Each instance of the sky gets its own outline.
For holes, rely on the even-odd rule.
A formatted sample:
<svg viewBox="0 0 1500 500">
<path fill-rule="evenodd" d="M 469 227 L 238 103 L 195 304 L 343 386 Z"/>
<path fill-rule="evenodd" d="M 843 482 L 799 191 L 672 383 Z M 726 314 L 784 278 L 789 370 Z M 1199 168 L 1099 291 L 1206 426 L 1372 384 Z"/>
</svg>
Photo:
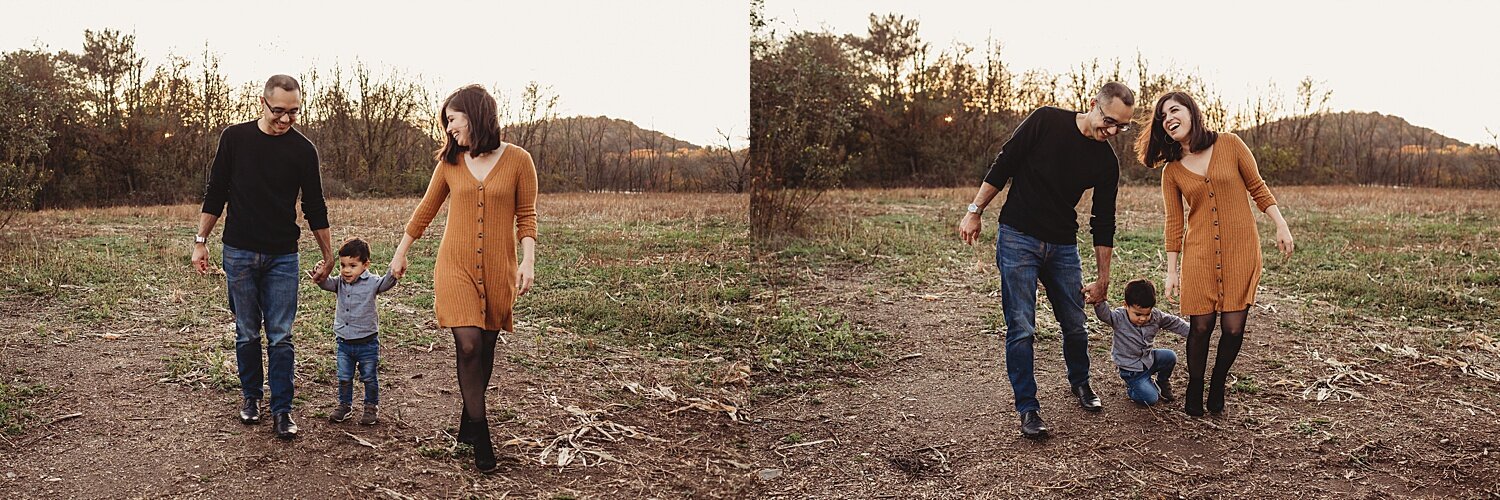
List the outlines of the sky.
<svg viewBox="0 0 1500 500">
<path fill-rule="evenodd" d="M 1401 117 L 1414 124 L 1471 144 L 1495 142 L 1485 127 L 1500 135 L 1500 62 L 1495 23 L 1500 20 L 1500 2 L 1443 0 L 1360 2 L 1340 0 L 1268 0 L 1256 2 L 1170 2 L 1143 0 L 1106 2 L 1089 0 L 1045 1 L 866 0 L 765 0 L 765 13 L 778 33 L 806 30 L 866 34 L 869 14 L 897 13 L 920 22 L 919 36 L 937 51 L 959 42 L 982 48 L 989 38 L 1002 43 L 1002 58 L 1015 70 L 1041 69 L 1060 74 L 1091 58 L 1123 60 L 1129 67 L 1138 52 L 1155 68 L 1175 68 L 1201 76 L 1232 108 L 1253 95 L 1264 95 L 1272 82 L 1289 100 L 1304 77 L 1311 77 L 1333 92 L 1329 105 L 1332 111 L 1373 111 Z"/>
<path fill-rule="evenodd" d="M 748 3 L 741 1 L 662 0 L 642 1 L 572 0 L 516 1 L 307 1 L 291 2 L 111 1 L 46 0 L 38 2 L 0 1 L 0 52 L 41 46 L 50 51 L 81 52 L 85 30 L 115 29 L 135 36 L 137 49 L 153 67 L 175 54 L 199 61 L 205 46 L 220 57 L 220 67 L 232 85 L 259 82 L 276 73 L 296 75 L 315 65 L 320 68 L 364 62 L 381 74 L 394 70 L 421 77 L 440 99 L 464 84 L 477 83 L 514 97 L 532 80 L 549 87 L 560 97 L 559 115 L 608 115 L 700 145 L 723 144 L 720 131 L 731 135 L 737 148 L 748 145 L 749 48 Z"/>
</svg>

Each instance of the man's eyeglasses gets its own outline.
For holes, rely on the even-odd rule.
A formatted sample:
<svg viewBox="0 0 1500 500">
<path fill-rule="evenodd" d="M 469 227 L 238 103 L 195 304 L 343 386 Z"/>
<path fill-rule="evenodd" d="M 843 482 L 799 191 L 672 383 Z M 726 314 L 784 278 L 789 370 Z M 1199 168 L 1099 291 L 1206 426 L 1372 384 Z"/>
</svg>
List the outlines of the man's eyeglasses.
<svg viewBox="0 0 1500 500">
<path fill-rule="evenodd" d="M 269 110 L 272 116 L 279 119 L 284 115 L 288 115 L 294 118 L 298 117 L 301 112 L 301 108 L 293 108 L 289 109 L 278 107 L 273 107 L 268 103 L 264 97 L 262 97 L 262 102 Z"/>
<path fill-rule="evenodd" d="M 1131 128 L 1131 124 L 1128 122 L 1120 122 L 1109 116 L 1103 113 L 1102 106 L 1096 106 L 1102 116 L 1106 126 L 1105 128 L 1115 128 L 1117 133 L 1122 133 L 1126 132 Z"/>
</svg>

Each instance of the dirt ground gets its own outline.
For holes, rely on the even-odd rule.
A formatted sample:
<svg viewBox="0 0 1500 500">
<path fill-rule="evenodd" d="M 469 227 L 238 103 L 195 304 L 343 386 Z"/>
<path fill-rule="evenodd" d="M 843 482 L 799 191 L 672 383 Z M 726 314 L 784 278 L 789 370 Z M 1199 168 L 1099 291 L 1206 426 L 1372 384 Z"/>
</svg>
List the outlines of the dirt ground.
<svg viewBox="0 0 1500 500">
<path fill-rule="evenodd" d="M 597 467 L 548 467 L 537 464 L 538 450 L 517 445 L 497 448 L 506 466 L 501 474 L 475 474 L 469 456 L 452 454 L 459 410 L 451 339 L 435 345 L 430 353 L 418 348 L 383 350 L 382 423 L 363 427 L 352 420 L 335 425 L 320 417 L 334 405 L 327 386 L 300 385 L 294 415 L 302 430 L 296 441 L 275 440 L 267 423 L 247 427 L 236 420 L 238 391 L 197 390 L 160 382 L 163 359 L 175 353 L 178 332 L 137 331 L 113 341 L 86 334 L 71 341 L 33 343 L 9 335 L 0 347 L 7 368 L 46 376 L 52 393 L 33 409 L 49 419 L 79 413 L 13 438 L 0 464 L 0 488 L 8 498 L 220 498 L 253 496 L 279 498 L 382 497 L 444 498 L 469 496 L 565 498 L 602 496 L 605 492 L 633 497 L 744 497 L 753 485 L 746 470 L 746 452 L 733 446 L 746 427 L 719 414 L 691 411 L 668 414 L 681 405 L 636 398 L 622 388 L 625 381 L 654 386 L 657 376 L 683 367 L 647 365 L 625 352 L 591 363 L 566 359 L 553 349 L 525 338 L 525 327 L 505 340 L 488 398 L 494 421 L 498 410 L 508 409 L 514 417 L 491 427 L 497 444 L 513 437 L 542 438 L 569 431 L 581 423 L 566 407 L 607 412 L 592 419 L 636 428 L 652 440 L 621 438 L 621 442 L 598 441 L 596 448 L 632 465 L 609 462 Z M 554 360 L 566 370 L 529 371 L 505 360 L 507 354 Z M 13 308 L 6 313 L 7 328 L 25 331 L 28 313 Z M 227 313 L 220 313 L 215 329 L 233 329 Z"/>
<path fill-rule="evenodd" d="M 1091 383 L 1105 406 L 1098 414 L 1083 411 L 1068 391 L 1058 332 L 1049 308 L 1039 305 L 1036 353 L 1039 397 L 1052 437 L 1038 442 L 1022 438 L 1003 364 L 1003 334 L 986 330 L 980 314 L 999 302 L 976 272 L 929 290 L 898 289 L 861 276 L 827 280 L 815 293 L 826 302 L 852 314 L 854 320 L 893 333 L 884 349 L 893 362 L 852 381 L 830 381 L 826 389 L 756 408 L 764 423 L 755 447 L 757 463 L 777 463 L 780 474 L 765 483 L 767 496 L 806 498 L 1221 497 L 1492 498 L 1500 494 L 1500 420 L 1496 383 L 1464 374 L 1461 370 L 1371 357 L 1370 343 L 1401 344 L 1401 339 L 1424 333 L 1376 323 L 1363 331 L 1335 331 L 1318 324 L 1332 306 L 1301 302 L 1265 289 L 1247 327 L 1247 340 L 1229 382 L 1250 374 L 1260 383 L 1258 393 L 1231 392 L 1224 416 L 1195 418 L 1183 414 L 1181 400 L 1148 408 L 1130 401 L 1108 355 L 1108 330 L 1090 319 Z M 1333 386 L 1355 389 L 1361 396 L 1345 401 L 1302 397 L 1307 385 L 1340 373 Z M 1183 354 L 1183 338 L 1164 332 L 1157 343 Z M 1179 397 L 1187 381 L 1181 362 L 1171 378 Z"/>
</svg>

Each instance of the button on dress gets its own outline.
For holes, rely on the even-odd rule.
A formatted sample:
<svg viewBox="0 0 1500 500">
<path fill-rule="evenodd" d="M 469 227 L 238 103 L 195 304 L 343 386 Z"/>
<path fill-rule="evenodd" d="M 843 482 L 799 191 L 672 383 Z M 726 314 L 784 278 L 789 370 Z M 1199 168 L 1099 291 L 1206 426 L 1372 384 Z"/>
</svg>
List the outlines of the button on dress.
<svg viewBox="0 0 1500 500">
<path fill-rule="evenodd" d="M 439 161 L 425 194 L 405 229 L 407 235 L 419 240 L 446 200 L 449 204 L 447 221 L 433 274 L 435 313 L 439 326 L 445 328 L 473 326 L 488 330 L 513 331 L 512 307 L 515 299 L 515 283 L 518 263 L 517 242 L 524 237 L 536 238 L 537 226 L 535 204 L 538 190 L 535 166 L 528 152 L 514 145 L 503 144 L 497 163 L 483 179 L 476 179 L 466 164 L 466 154 L 461 154 L 458 165 Z"/>
<path fill-rule="evenodd" d="M 1253 304 L 1262 268 L 1261 250 L 1251 200 L 1261 213 L 1277 203 L 1259 173 L 1252 153 L 1239 137 L 1231 133 L 1220 133 L 1211 151 L 1206 175 L 1196 175 L 1179 161 L 1170 162 L 1162 171 L 1162 184 L 1165 212 L 1165 246 L 1167 252 L 1181 252 L 1180 282 L 1182 315 L 1193 315 L 1244 310 Z M 1184 231 L 1184 201 L 1187 209 L 1186 226 Z"/>
</svg>

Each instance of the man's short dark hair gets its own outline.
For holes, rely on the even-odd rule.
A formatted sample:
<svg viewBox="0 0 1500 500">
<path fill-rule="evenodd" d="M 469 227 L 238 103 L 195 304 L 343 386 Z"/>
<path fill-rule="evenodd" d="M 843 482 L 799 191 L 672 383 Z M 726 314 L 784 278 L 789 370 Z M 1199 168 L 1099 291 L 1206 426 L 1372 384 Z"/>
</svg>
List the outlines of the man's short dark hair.
<svg viewBox="0 0 1500 500">
<path fill-rule="evenodd" d="M 1136 279 L 1127 283 L 1124 290 L 1124 299 L 1126 304 L 1138 307 L 1147 308 L 1153 308 L 1156 303 L 1156 291 L 1152 282 L 1146 279 Z"/>
<path fill-rule="evenodd" d="M 279 74 L 271 77 L 267 80 L 264 90 L 264 97 L 270 97 L 274 89 L 279 88 L 286 91 L 291 92 L 300 90 L 300 85 L 296 79 L 288 75 Z"/>
<path fill-rule="evenodd" d="M 361 262 L 370 262 L 370 249 L 368 244 L 363 240 L 356 237 L 346 239 L 338 252 L 338 256 L 343 257 L 355 257 Z"/>
<path fill-rule="evenodd" d="M 1097 96 L 1097 100 L 1101 106 L 1109 103 L 1111 99 L 1117 98 L 1127 106 L 1134 107 L 1135 103 L 1135 94 L 1131 89 L 1123 84 L 1116 82 L 1108 82 L 1101 87 Z"/>
</svg>

